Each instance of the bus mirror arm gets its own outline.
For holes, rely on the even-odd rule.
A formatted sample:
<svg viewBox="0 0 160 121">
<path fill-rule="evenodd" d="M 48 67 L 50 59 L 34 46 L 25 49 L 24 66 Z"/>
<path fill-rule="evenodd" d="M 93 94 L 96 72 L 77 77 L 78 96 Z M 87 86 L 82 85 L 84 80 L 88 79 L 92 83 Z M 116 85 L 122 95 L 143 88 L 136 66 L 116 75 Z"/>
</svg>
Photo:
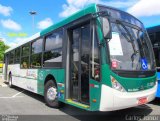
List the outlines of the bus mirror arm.
<svg viewBox="0 0 160 121">
<path fill-rule="evenodd" d="M 110 14 L 108 11 L 100 11 L 92 14 L 92 18 L 103 17 L 107 17 L 108 16 L 109 18 Z"/>
<path fill-rule="evenodd" d="M 109 41 L 112 37 L 111 29 L 110 18 L 110 13 L 107 11 L 99 11 L 101 12 L 97 12 L 93 14 L 92 13 L 92 18 L 102 17 L 101 18 L 101 26 L 104 38 L 105 39 L 109 39 Z"/>
</svg>

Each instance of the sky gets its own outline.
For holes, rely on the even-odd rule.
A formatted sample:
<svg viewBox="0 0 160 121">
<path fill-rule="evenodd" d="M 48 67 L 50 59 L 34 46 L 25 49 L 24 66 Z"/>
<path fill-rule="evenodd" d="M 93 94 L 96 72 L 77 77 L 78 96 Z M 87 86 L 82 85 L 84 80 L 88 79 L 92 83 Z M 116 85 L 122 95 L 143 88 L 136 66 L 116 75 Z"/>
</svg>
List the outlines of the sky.
<svg viewBox="0 0 160 121">
<path fill-rule="evenodd" d="M 67 17 L 75 12 L 92 3 L 96 3 L 103 4 L 105 5 L 114 7 L 127 12 L 138 18 L 141 22 L 142 21 L 145 27 L 149 27 L 153 26 L 160 25 L 160 0 L 0 0 L 0 38 L 3 38 L 3 41 L 8 45 L 12 47 L 19 43 L 23 42 L 27 38 L 40 31 L 54 24 Z M 36 11 L 37 15 L 34 15 L 34 23 L 33 21 L 33 17 L 28 13 L 32 11 Z"/>
</svg>

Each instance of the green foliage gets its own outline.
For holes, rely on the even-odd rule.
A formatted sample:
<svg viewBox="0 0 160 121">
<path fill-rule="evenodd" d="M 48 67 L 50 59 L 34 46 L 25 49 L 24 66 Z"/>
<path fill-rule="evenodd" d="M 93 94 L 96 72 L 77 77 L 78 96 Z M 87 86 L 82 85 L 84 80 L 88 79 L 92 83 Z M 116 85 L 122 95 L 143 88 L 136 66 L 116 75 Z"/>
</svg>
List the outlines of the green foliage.
<svg viewBox="0 0 160 121">
<path fill-rule="evenodd" d="M 3 62 L 4 54 L 5 50 L 9 48 L 9 46 L 8 45 L 4 45 L 6 44 L 2 41 L 0 41 L 0 62 Z"/>
</svg>

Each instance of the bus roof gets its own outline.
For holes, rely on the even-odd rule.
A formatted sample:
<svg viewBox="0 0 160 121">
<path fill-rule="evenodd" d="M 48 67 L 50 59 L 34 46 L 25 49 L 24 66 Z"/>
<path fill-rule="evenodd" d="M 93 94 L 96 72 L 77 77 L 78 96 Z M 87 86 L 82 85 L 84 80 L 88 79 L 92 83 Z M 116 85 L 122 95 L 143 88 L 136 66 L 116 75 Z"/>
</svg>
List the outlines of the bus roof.
<svg viewBox="0 0 160 121">
<path fill-rule="evenodd" d="M 99 4 L 94 4 L 96 3 L 92 4 L 91 4 L 87 6 L 83 9 L 75 13 L 59 22 L 55 24 L 54 24 L 38 33 L 37 33 L 34 35 L 26 39 L 23 43 L 17 44 L 17 45 L 6 50 L 5 53 L 6 53 L 16 48 L 29 42 L 39 37 L 43 36 L 48 33 L 56 29 L 69 23 L 79 18 L 88 14 L 97 12 L 97 5 L 100 6 L 102 6 L 112 9 L 126 13 L 126 12 L 120 10 L 113 7 L 106 6 Z M 128 13 L 127 14 L 131 16 L 137 20 L 141 23 L 141 21 L 136 18 Z"/>
<path fill-rule="evenodd" d="M 55 24 L 50 26 L 50 27 L 47 28 L 38 33 L 37 33 L 34 35 L 26 39 L 23 43 L 17 44 L 17 45 L 6 50 L 5 53 L 6 53 L 24 44 L 33 40 L 46 34 L 56 29 L 69 23 L 81 17 L 90 13 L 93 13 L 97 11 L 96 4 L 90 4 L 90 5 L 84 8 L 84 9 L 77 12 L 70 16 Z"/>
</svg>

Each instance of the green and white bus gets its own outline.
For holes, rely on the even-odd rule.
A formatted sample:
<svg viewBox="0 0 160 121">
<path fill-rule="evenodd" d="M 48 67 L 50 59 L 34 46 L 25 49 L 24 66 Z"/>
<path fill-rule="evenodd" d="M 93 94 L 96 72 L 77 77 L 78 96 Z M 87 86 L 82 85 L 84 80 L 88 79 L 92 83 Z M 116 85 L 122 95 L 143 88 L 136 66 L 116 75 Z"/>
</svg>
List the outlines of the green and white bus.
<svg viewBox="0 0 160 121">
<path fill-rule="evenodd" d="M 30 38 L 24 43 L 20 44 L 15 47 L 12 47 L 5 52 L 4 79 L 9 81 L 9 87 L 16 86 L 24 89 L 44 96 L 45 101 L 48 106 L 59 108 L 63 102 L 77 107 L 91 111 L 109 111 L 122 109 L 144 104 L 153 100 L 157 89 L 155 62 L 154 56 L 151 44 L 146 31 L 142 23 L 138 19 L 127 13 L 107 6 L 96 4 L 91 4 L 65 19 L 36 34 Z"/>
</svg>

